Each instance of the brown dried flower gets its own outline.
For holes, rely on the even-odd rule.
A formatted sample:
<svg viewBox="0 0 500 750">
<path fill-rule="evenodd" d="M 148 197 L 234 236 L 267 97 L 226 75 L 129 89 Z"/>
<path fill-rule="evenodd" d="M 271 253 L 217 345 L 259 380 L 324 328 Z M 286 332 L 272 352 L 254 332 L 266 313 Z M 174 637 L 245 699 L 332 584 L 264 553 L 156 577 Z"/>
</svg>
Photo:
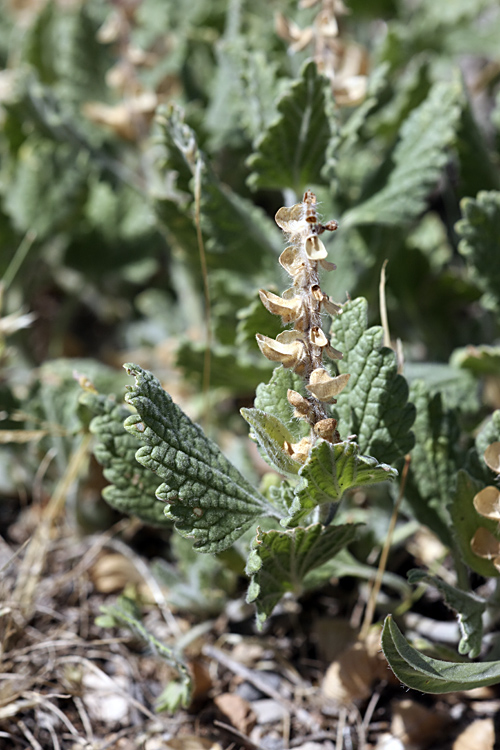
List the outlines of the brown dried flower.
<svg viewBox="0 0 500 750">
<path fill-rule="evenodd" d="M 318 437 L 336 444 L 340 440 L 336 420 L 329 416 L 325 404 L 333 404 L 337 395 L 345 388 L 350 376 L 344 373 L 333 378 L 323 366 L 323 354 L 334 360 L 342 359 L 342 353 L 331 346 L 329 339 L 321 325 L 321 318 L 324 313 L 335 315 L 341 313 L 341 307 L 332 301 L 321 289 L 318 270 L 320 266 L 332 271 L 336 266 L 326 260 L 327 251 L 319 236 L 326 231 L 335 231 L 338 222 L 333 221 L 323 224 L 319 221 L 316 208 L 316 196 L 310 191 L 306 191 L 302 202 L 291 207 L 279 209 L 275 218 L 278 225 L 288 236 L 291 244 L 282 252 L 279 262 L 292 278 L 292 286 L 280 296 L 260 289 L 260 297 L 265 307 L 271 312 L 282 317 L 283 324 L 294 323 L 293 329 L 284 331 L 274 339 L 257 334 L 257 342 L 263 354 L 270 360 L 279 362 L 303 376 L 309 396 L 305 398 L 294 390 L 288 390 L 287 400 L 294 409 L 294 416 L 308 422 L 311 427 L 310 435 L 296 444 L 285 443 L 284 450 L 296 460 L 304 463 L 312 446 Z"/>
<path fill-rule="evenodd" d="M 341 38 L 338 21 L 339 17 L 349 12 L 341 0 L 301 0 L 299 7 L 308 7 L 318 6 L 318 11 L 311 25 L 303 29 L 279 12 L 275 17 L 275 27 L 278 35 L 290 44 L 289 49 L 293 53 L 303 50 L 310 44 L 313 48 L 313 55 L 319 71 L 329 78 L 336 103 L 341 106 L 355 106 L 365 99 L 367 90 L 368 56 L 366 51 L 363 47 Z"/>
</svg>

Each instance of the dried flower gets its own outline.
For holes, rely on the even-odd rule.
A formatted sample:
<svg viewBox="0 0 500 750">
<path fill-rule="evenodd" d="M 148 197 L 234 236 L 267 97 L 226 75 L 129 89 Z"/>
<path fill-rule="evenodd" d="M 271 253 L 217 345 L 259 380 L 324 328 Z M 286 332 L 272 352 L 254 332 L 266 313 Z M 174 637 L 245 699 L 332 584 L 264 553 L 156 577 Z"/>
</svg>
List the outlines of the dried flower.
<svg viewBox="0 0 500 750">
<path fill-rule="evenodd" d="M 488 486 L 476 494 L 473 500 L 474 507 L 479 514 L 491 520 L 500 521 L 500 492 L 495 486 Z"/>
<path fill-rule="evenodd" d="M 311 25 L 303 29 L 279 12 L 275 17 L 275 25 L 278 35 L 290 44 L 290 52 L 294 53 L 302 50 L 310 44 L 313 48 L 313 55 L 319 71 L 329 78 L 336 103 L 341 106 L 352 106 L 360 103 L 366 97 L 367 89 L 368 56 L 365 48 L 341 38 L 338 20 L 341 15 L 345 15 L 348 11 L 341 0 L 301 0 L 299 7 L 308 7 L 319 6 L 318 11 Z"/>
<path fill-rule="evenodd" d="M 470 546 L 473 553 L 484 559 L 489 559 L 500 572 L 500 542 L 490 531 L 483 527 L 479 527 L 470 542 Z"/>
<path fill-rule="evenodd" d="M 283 449 L 297 461 L 304 462 L 311 447 L 318 437 L 333 443 L 340 441 L 336 420 L 329 415 L 325 405 L 335 403 L 335 398 L 347 385 L 349 374 L 333 376 L 323 367 L 323 354 L 334 360 L 342 359 L 342 353 L 332 347 L 328 337 L 321 326 L 321 318 L 324 312 L 334 316 L 341 312 L 341 307 L 332 301 L 321 289 L 319 277 L 319 266 L 332 271 L 336 266 L 326 260 L 327 251 L 319 236 L 326 231 L 334 231 L 338 225 L 334 220 L 323 225 L 319 220 L 316 208 L 316 196 L 310 191 L 306 191 L 302 202 L 291 207 L 279 209 L 276 215 L 276 222 L 288 236 L 291 244 L 282 252 L 279 262 L 292 278 L 292 286 L 280 296 L 260 289 L 260 298 L 265 307 L 274 314 L 280 315 L 284 324 L 293 323 L 293 329 L 284 331 L 274 339 L 257 334 L 257 342 L 263 354 L 272 361 L 277 361 L 303 376 L 309 396 L 305 397 L 293 390 L 287 392 L 288 401 L 294 409 L 294 417 L 307 421 L 311 427 L 310 435 L 296 444 L 285 442 Z"/>
</svg>

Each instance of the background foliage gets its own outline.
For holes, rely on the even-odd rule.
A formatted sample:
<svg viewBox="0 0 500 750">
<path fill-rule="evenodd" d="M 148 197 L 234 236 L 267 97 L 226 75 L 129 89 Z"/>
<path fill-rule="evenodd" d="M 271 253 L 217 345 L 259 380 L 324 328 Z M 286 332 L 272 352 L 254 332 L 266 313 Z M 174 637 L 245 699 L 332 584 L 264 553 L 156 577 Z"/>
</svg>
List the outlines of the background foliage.
<svg viewBox="0 0 500 750">
<path fill-rule="evenodd" d="M 128 478 L 125 468 L 138 443 L 118 426 L 128 412 L 112 399 L 121 398 L 124 376 L 115 367 L 131 359 L 156 372 L 170 394 L 193 418 L 210 420 L 212 433 L 248 483 L 262 490 L 253 497 L 257 508 L 272 494 L 272 482 L 249 445 L 238 408 L 252 406 L 256 387 L 269 381 L 272 369 L 256 349 L 255 332 L 274 337 L 280 328 L 258 299 L 259 287 L 280 291 L 285 283 L 277 259 L 284 246 L 272 216 L 280 206 L 295 203 L 307 187 L 318 193 L 322 216 L 339 220 L 340 229 L 327 241 L 330 258 L 339 268 L 323 280 L 324 290 L 340 303 L 352 299 L 332 328 L 352 380 L 337 406 L 341 429 L 359 434 L 362 451 L 401 468 L 403 454 L 413 451 L 400 526 L 399 552 L 415 520 L 429 528 L 454 555 L 459 582 L 466 579 L 460 553 L 479 576 L 498 575 L 490 560 L 471 561 L 469 528 L 481 522 L 471 505 L 474 492 L 492 479 L 481 460 L 489 441 L 498 440 L 498 420 L 488 416 L 500 406 L 500 68 L 500 13 L 495 0 L 346 2 L 347 14 L 338 14 L 339 33 L 332 48 L 316 23 L 319 5 L 281 0 L 144 0 L 135 4 L 92 1 L 67 3 L 53 0 L 41 3 L 7 3 L 0 6 L 0 275 L 3 279 L 0 336 L 0 409 L 5 430 L 0 473 L 6 515 L 22 489 L 29 500 L 42 459 L 53 450 L 56 460 L 46 469 L 44 491 L 50 495 L 93 411 L 104 421 L 95 455 L 109 464 L 104 475 L 123 491 L 107 490 L 107 500 L 124 511 L 155 486 L 146 464 Z M 387 489 L 376 488 L 348 498 L 338 518 L 367 523 L 344 565 L 361 578 L 383 540 L 394 498 Z M 100 500 L 103 478 L 95 466 L 67 506 L 82 529 L 107 528 L 114 518 Z M 387 260 L 386 302 L 392 341 L 402 340 L 399 370 L 379 327 L 379 277 Z M 265 555 L 288 556 L 270 531 L 263 529 L 264 551 L 249 558 L 254 591 L 261 585 L 259 568 Z M 103 396 L 88 393 L 79 401 L 81 375 L 90 379 Z M 162 521 L 161 506 L 149 503 L 142 520 Z M 324 563 L 320 550 L 307 574 L 317 573 Z M 234 569 L 241 574 L 244 554 L 236 547 Z M 405 564 L 394 566 L 401 589 Z M 276 596 L 272 590 L 264 609 L 268 615 Z M 287 539 L 296 541 L 302 532 L 290 530 Z M 464 506 L 472 519 L 461 526 Z M 380 413 L 379 389 L 386 397 Z M 363 409 L 351 406 L 364 397 Z"/>
</svg>

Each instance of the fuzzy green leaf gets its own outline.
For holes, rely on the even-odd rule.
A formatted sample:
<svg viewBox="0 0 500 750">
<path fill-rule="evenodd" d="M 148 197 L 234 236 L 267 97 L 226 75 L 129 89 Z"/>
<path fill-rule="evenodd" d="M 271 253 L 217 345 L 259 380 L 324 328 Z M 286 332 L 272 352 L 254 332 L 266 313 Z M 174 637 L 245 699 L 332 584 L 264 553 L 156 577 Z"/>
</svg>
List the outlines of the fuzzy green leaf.
<svg viewBox="0 0 500 750">
<path fill-rule="evenodd" d="M 350 551 L 344 548 L 332 559 L 309 573 L 304 580 L 304 589 L 314 589 L 323 584 L 328 580 L 333 578 L 337 579 L 347 577 L 351 577 L 358 578 L 365 581 L 373 581 L 376 573 L 373 567 L 367 564 L 360 562 L 352 555 Z M 404 598 L 410 599 L 412 591 L 405 578 L 389 571 L 385 571 L 382 578 L 383 585 L 397 592 Z"/>
<path fill-rule="evenodd" d="M 164 660 L 179 673 L 179 680 L 170 684 L 168 693 L 161 696 L 162 703 L 158 710 L 169 710 L 173 712 L 180 707 L 187 707 L 190 702 L 192 687 L 192 680 L 187 667 L 181 656 L 176 651 L 160 641 L 144 626 L 137 606 L 134 601 L 122 595 L 116 605 L 101 606 L 101 610 L 106 618 L 108 618 L 109 626 L 118 625 L 129 628 L 134 634 L 148 645 L 156 655 Z M 170 699 L 166 700 L 167 695 Z"/>
<path fill-rule="evenodd" d="M 443 402 L 443 406 L 447 409 L 458 409 L 463 413 L 476 413 L 480 407 L 478 384 L 473 375 L 453 363 L 448 364 L 436 362 L 405 362 L 404 374 L 410 386 L 410 393 L 414 382 L 418 380 L 424 381 L 431 397 L 440 392 Z M 413 401 L 411 394 L 409 398 Z"/>
<path fill-rule="evenodd" d="M 486 529 L 495 535 L 498 530 L 498 524 L 480 515 L 474 508 L 473 501 L 475 495 L 484 488 L 484 483 L 477 481 L 464 470 L 459 470 L 457 477 L 456 489 L 448 506 L 451 517 L 454 535 L 461 552 L 462 557 L 466 564 L 479 574 L 485 577 L 498 577 L 500 573 L 490 560 L 480 557 L 473 552 L 470 545 L 476 531 L 481 527 Z"/>
<path fill-rule="evenodd" d="M 416 417 L 413 427 L 415 439 L 405 495 L 417 520 L 431 529 L 447 547 L 452 547 L 449 512 L 446 506 L 454 486 L 458 467 L 463 461 L 458 448 L 460 431 L 455 411 L 443 409 L 440 393 L 431 396 L 425 383 L 417 380 L 411 388 L 410 396 L 416 408 Z"/>
<path fill-rule="evenodd" d="M 289 430 L 295 439 L 291 442 L 296 442 L 310 431 L 307 422 L 293 418 L 293 409 L 286 398 L 288 389 L 295 390 L 305 397 L 304 380 L 290 369 L 280 366 L 274 369 L 271 379 L 267 384 L 262 383 L 257 387 L 254 407 L 278 418 Z"/>
<path fill-rule="evenodd" d="M 287 428 L 277 417 L 257 409 L 243 408 L 239 411 L 254 431 L 250 436 L 255 438 L 264 453 L 264 457 L 272 467 L 286 473 L 297 474 L 301 464 L 293 459 L 283 448 L 285 441 L 291 443 L 295 440 Z"/>
<path fill-rule="evenodd" d="M 5 194 L 4 202 L 6 210 L 11 217 L 16 230 L 24 233 L 29 230 L 35 231 L 41 240 L 48 235 L 52 235 L 68 227 L 78 214 L 82 207 L 86 197 L 86 182 L 88 174 L 88 166 L 85 162 L 85 157 L 81 158 L 75 148 L 67 144 L 58 144 L 33 134 L 21 146 L 14 173 L 10 178 L 9 189 Z M 79 166 L 76 170 L 74 165 L 80 162 Z"/>
<path fill-rule="evenodd" d="M 291 593 L 298 597 L 303 591 L 303 581 L 309 572 L 331 559 L 343 548 L 355 539 L 359 525 L 352 524 L 324 527 L 320 523 L 305 528 L 301 528 L 285 531 L 272 530 L 267 532 L 258 529 L 257 535 L 252 544 L 252 549 L 248 558 L 246 572 L 251 578 L 246 601 L 256 603 L 258 624 L 260 628 L 285 593 Z"/>
<path fill-rule="evenodd" d="M 216 50 L 218 64 L 217 77 L 213 85 L 213 93 L 205 120 L 205 127 L 211 134 L 210 145 L 212 151 L 221 147 L 227 147 L 228 143 L 238 143 L 242 136 L 241 131 L 252 141 L 260 135 L 269 122 L 275 118 L 278 86 L 277 77 L 277 66 L 262 49 L 254 50 L 248 49 L 249 36 L 238 34 L 234 38 L 221 40 Z M 250 100 L 253 106 L 247 106 Z"/>
<path fill-rule="evenodd" d="M 456 366 L 469 371 L 476 376 L 491 375 L 500 376 L 500 346 L 493 346 L 483 345 L 481 346 L 469 346 L 462 349 L 458 349 L 453 352 L 451 363 Z"/>
<path fill-rule="evenodd" d="M 155 498 L 155 491 L 158 485 L 158 480 L 155 474 L 137 462 L 134 456 L 142 443 L 124 429 L 124 420 L 131 415 L 131 410 L 122 404 L 117 404 L 113 398 L 84 392 L 79 401 L 95 413 L 99 414 L 90 422 L 90 431 L 96 435 L 97 441 L 94 447 L 94 453 L 97 460 L 104 468 L 104 476 L 111 484 L 102 491 L 103 498 L 113 507 L 123 513 L 134 515 L 148 523 L 171 526 L 171 522 L 165 516 L 165 507 Z"/>
<path fill-rule="evenodd" d="M 300 77 L 278 103 L 279 118 L 267 128 L 257 143 L 256 151 L 247 161 L 252 170 L 247 182 L 252 189 L 271 188 L 277 189 L 292 188 L 298 195 L 309 185 L 323 182 L 321 172 L 325 162 L 325 153 L 332 136 L 330 110 L 330 84 L 327 78 L 319 74 L 315 62 L 311 61 L 306 63 L 302 69 Z"/>
<path fill-rule="evenodd" d="M 343 358 L 338 364 L 340 373 L 350 373 L 350 378 L 346 388 L 339 394 L 336 409 L 339 419 L 339 427 L 342 434 L 355 434 L 361 453 L 375 457 L 380 461 L 390 464 L 409 451 L 415 442 L 410 430 L 415 418 L 415 408 L 408 400 L 408 387 L 406 381 L 397 371 L 397 364 L 393 350 L 382 346 L 383 332 L 381 327 L 367 328 L 367 303 L 365 299 L 359 298 L 346 304 L 341 315 L 334 319 L 332 327 L 332 344 L 343 352 Z"/>
<path fill-rule="evenodd" d="M 212 388 L 227 388 L 233 393 L 245 394 L 254 391 L 259 382 L 269 371 L 269 364 L 261 357 L 254 360 L 249 356 L 244 355 L 234 347 L 215 344 L 211 347 L 210 358 L 210 384 Z M 201 388 L 206 346 L 204 343 L 183 340 L 178 347 L 176 354 L 176 366 L 182 370 L 187 378 Z"/>
<path fill-rule="evenodd" d="M 481 288 L 485 292 L 487 303 L 500 311 L 500 191 L 480 191 L 475 199 L 465 197 L 461 202 L 461 206 L 463 218 L 456 225 L 456 231 L 462 238 L 459 244 L 459 251 L 467 260 Z"/>
<path fill-rule="evenodd" d="M 475 448 L 480 459 L 483 460 L 485 449 L 493 442 L 500 441 L 500 409 L 497 409 L 486 422 L 476 437 L 475 444 Z M 487 481 L 491 481 L 493 475 L 488 468 Z"/>
<path fill-rule="evenodd" d="M 436 184 L 448 158 L 448 150 L 453 143 L 458 124 L 463 96 L 462 85 L 458 80 L 452 83 L 436 83 L 425 101 L 412 112 L 401 128 L 400 137 L 393 154 L 394 166 L 384 187 L 359 205 L 350 210 L 342 217 L 341 226 L 345 228 L 362 224 L 380 224 L 397 225 L 411 220 L 420 214 L 425 207 L 427 197 Z"/>
<path fill-rule="evenodd" d="M 199 179 L 200 195 L 200 208 L 203 232 L 207 235 L 207 264 L 211 267 L 219 267 L 253 275 L 264 269 L 268 279 L 273 277 L 275 260 L 281 249 L 280 239 L 274 224 L 261 209 L 220 182 L 202 151 L 198 148 L 196 134 L 184 121 L 183 114 L 179 108 L 171 106 L 161 111 L 157 119 L 161 134 L 161 140 L 168 152 L 165 167 L 181 171 L 186 182 L 185 188 L 193 194 L 188 196 L 188 202 L 181 212 L 192 217 L 195 209 L 194 202 L 195 181 Z M 199 251 L 192 244 L 193 235 L 189 235 L 191 250 Z M 159 197 L 158 212 L 162 214 L 161 199 Z M 172 209 L 167 207 L 167 218 Z M 183 225 L 178 216 L 178 225 Z M 236 241 L 238 251 L 234 251 Z M 186 235 L 186 226 L 182 231 Z M 186 204 L 186 194 L 183 198 Z"/>
<path fill-rule="evenodd" d="M 259 357 L 262 356 L 256 341 L 256 333 L 262 334 L 274 339 L 282 330 L 282 325 L 279 317 L 271 314 L 263 305 L 257 293 L 255 297 L 246 307 L 238 309 L 237 315 L 238 323 L 237 322 L 235 342 L 237 347 L 246 351 L 258 353 Z"/>
<path fill-rule="evenodd" d="M 277 511 L 244 478 L 222 453 L 216 444 L 205 435 L 199 426 L 193 423 L 172 400 L 153 375 L 132 364 L 127 364 L 125 369 L 136 378 L 136 386 L 130 386 L 126 399 L 138 412 L 126 420 L 125 429 L 145 444 L 136 454 L 137 461 L 157 474 L 165 482 L 155 491 L 158 498 L 169 504 L 168 517 L 174 519 L 176 528 L 182 535 L 194 539 L 194 547 L 201 552 L 219 552 L 227 548 L 249 528 L 259 517 L 277 515 Z"/>
<path fill-rule="evenodd" d="M 500 682 L 500 662 L 464 663 L 456 663 L 434 659 L 419 652 L 408 643 L 392 619 L 388 617 L 385 622 L 382 634 L 382 647 L 386 658 L 391 668 L 400 681 L 409 687 L 426 693 L 439 694 L 457 691 L 462 691 L 496 684 Z"/>
<path fill-rule="evenodd" d="M 500 410 L 496 410 L 484 423 L 476 436 L 474 446 L 469 450 L 464 467 L 469 474 L 476 480 L 484 485 L 495 483 L 497 477 L 486 464 L 484 460 L 484 454 L 488 446 L 492 443 L 500 440 Z"/>
<path fill-rule="evenodd" d="M 408 572 L 408 579 L 411 584 L 427 583 L 436 587 L 444 597 L 446 605 L 457 613 L 458 622 L 461 632 L 461 638 L 458 650 L 461 655 L 467 655 L 471 658 L 475 658 L 480 654 L 483 629 L 482 616 L 486 607 L 486 601 L 471 592 L 467 592 L 450 585 L 438 577 L 430 575 L 423 571 L 414 569 Z"/>
<path fill-rule="evenodd" d="M 167 603 L 177 610 L 201 617 L 208 617 L 220 614 L 224 609 L 229 595 L 234 592 L 237 585 L 238 576 L 219 555 L 201 555 L 194 550 L 190 542 L 178 534 L 173 534 L 169 542 L 170 553 L 174 560 L 173 564 L 161 558 L 154 561 L 151 566 L 152 574 L 165 589 Z"/>
<path fill-rule="evenodd" d="M 298 472 L 302 480 L 295 491 L 295 498 L 290 508 L 290 517 L 282 520 L 282 525 L 295 526 L 316 507 L 321 504 L 340 501 L 345 491 L 357 487 L 374 484 L 394 479 L 399 472 L 385 464 L 379 464 L 374 457 L 361 455 L 357 443 L 347 441 L 333 445 L 323 440 L 319 440 L 311 451 L 307 461 Z"/>
</svg>

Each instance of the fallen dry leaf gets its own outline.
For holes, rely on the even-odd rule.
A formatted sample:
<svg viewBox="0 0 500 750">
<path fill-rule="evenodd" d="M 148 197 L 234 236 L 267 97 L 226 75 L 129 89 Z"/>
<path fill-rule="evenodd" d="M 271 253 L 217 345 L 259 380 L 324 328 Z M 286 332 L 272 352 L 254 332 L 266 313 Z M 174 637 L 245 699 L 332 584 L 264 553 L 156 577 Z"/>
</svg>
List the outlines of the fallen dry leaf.
<svg viewBox="0 0 500 750">
<path fill-rule="evenodd" d="M 450 721 L 448 716 L 433 709 L 428 708 L 410 698 L 405 700 L 392 702 L 392 711 L 391 732 L 393 736 L 402 742 L 405 748 L 423 749 L 438 738 Z"/>
<path fill-rule="evenodd" d="M 495 732 L 493 719 L 489 718 L 488 719 L 478 720 L 473 722 L 458 736 L 453 745 L 452 750 L 494 750 L 495 740 Z"/>
<path fill-rule="evenodd" d="M 194 735 L 186 735 L 184 736 L 174 738 L 167 741 L 164 746 L 164 750 L 222 750 L 221 746 L 218 743 L 207 738 L 198 737 Z"/>
<path fill-rule="evenodd" d="M 92 567 L 90 571 L 95 588 L 100 593 L 114 593 L 122 591 L 126 585 L 131 583 L 138 585 L 143 582 L 142 577 L 132 562 L 122 554 L 118 553 L 106 553 L 101 556 Z"/>
<path fill-rule="evenodd" d="M 322 688 L 325 697 L 344 704 L 357 700 L 368 698 L 372 693 L 372 685 L 376 680 L 387 679 L 391 674 L 387 667 L 387 663 L 381 652 L 380 635 L 380 629 L 373 629 L 364 641 L 358 641 L 344 650 L 328 669 L 325 675 Z"/>
<path fill-rule="evenodd" d="M 233 726 L 245 735 L 248 735 L 256 723 L 256 718 L 251 706 L 248 702 L 239 695 L 228 693 L 224 693 L 214 698 L 214 702 L 217 707 L 224 715 Z"/>
<path fill-rule="evenodd" d="M 82 699 L 91 720 L 103 722 L 112 726 L 124 723 L 128 720 L 130 706 L 126 696 L 130 687 L 128 679 L 123 675 L 115 675 L 112 679 L 104 673 L 86 671 L 83 675 L 81 683 L 82 687 Z"/>
<path fill-rule="evenodd" d="M 191 701 L 193 702 L 206 696 L 212 686 L 212 682 L 209 671 L 206 664 L 200 659 L 196 658 L 189 662 L 189 669 L 193 682 L 193 686 L 191 696 Z"/>
</svg>

